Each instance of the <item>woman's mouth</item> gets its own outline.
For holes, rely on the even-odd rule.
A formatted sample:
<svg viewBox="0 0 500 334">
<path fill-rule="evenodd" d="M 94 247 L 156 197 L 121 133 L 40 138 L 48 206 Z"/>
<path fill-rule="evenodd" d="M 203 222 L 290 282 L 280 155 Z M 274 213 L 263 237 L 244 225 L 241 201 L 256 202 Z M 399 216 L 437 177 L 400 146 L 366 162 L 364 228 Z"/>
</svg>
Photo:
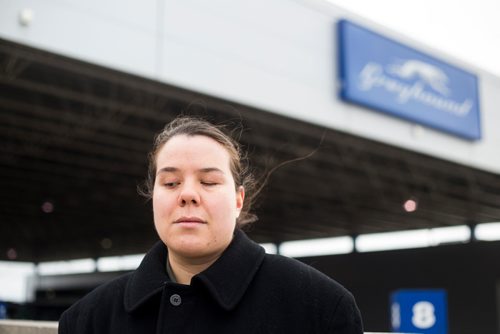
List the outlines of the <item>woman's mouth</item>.
<svg viewBox="0 0 500 334">
<path fill-rule="evenodd" d="M 182 217 L 174 221 L 174 224 L 190 225 L 195 226 L 201 224 L 206 224 L 206 221 L 202 220 L 201 218 L 195 217 Z"/>
</svg>

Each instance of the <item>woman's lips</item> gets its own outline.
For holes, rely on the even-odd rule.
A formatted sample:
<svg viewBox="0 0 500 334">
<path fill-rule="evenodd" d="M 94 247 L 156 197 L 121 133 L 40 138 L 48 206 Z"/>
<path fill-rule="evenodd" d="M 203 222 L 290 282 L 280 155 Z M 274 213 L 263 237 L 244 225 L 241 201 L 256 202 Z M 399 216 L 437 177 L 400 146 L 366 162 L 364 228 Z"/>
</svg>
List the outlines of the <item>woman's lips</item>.
<svg viewBox="0 0 500 334">
<path fill-rule="evenodd" d="M 197 217 L 182 217 L 174 221 L 174 225 L 175 224 L 192 225 L 205 224 L 207 223 L 203 220 Z"/>
</svg>

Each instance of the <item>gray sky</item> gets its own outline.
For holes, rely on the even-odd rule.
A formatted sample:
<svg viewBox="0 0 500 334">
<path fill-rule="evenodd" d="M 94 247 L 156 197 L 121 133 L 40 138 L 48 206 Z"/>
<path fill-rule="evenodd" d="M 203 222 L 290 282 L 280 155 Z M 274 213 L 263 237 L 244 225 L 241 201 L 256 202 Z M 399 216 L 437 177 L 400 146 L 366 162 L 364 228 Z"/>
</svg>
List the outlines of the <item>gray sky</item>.
<svg viewBox="0 0 500 334">
<path fill-rule="evenodd" d="M 422 0 L 416 1 L 394 0 L 326 0 L 396 31 L 431 47 L 442 51 L 466 62 L 486 70 L 500 77 L 500 0 Z"/>
</svg>

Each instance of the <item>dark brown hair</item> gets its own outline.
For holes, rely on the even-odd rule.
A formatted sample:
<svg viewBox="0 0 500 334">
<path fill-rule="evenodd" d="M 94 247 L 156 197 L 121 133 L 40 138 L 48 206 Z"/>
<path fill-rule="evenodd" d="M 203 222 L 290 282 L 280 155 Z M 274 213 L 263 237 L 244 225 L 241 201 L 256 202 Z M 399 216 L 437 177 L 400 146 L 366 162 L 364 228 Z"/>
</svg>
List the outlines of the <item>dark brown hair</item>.
<svg viewBox="0 0 500 334">
<path fill-rule="evenodd" d="M 149 164 L 147 177 L 143 186 L 139 188 L 139 193 L 149 199 L 152 199 L 157 167 L 156 162 L 157 154 L 168 141 L 175 136 L 180 135 L 194 136 L 199 135 L 208 137 L 214 140 L 223 146 L 229 154 L 230 160 L 230 168 L 235 184 L 236 189 L 242 185 L 245 190 L 245 197 L 243 206 L 237 221 L 239 227 L 257 220 L 257 215 L 250 213 L 253 202 L 257 195 L 255 180 L 249 166 L 247 156 L 242 150 L 238 142 L 227 134 L 225 126 L 217 126 L 203 119 L 189 116 L 181 116 L 176 118 L 165 126 L 165 128 L 155 137 L 152 151 L 148 155 Z"/>
</svg>

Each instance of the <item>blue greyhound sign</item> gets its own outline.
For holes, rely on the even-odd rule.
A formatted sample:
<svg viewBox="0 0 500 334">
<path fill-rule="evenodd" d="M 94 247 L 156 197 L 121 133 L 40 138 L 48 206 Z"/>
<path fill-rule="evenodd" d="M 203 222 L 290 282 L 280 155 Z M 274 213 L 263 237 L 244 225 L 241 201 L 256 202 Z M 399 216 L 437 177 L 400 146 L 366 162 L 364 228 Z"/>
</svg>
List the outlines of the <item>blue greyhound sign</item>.
<svg viewBox="0 0 500 334">
<path fill-rule="evenodd" d="M 471 140 L 477 140 L 481 138 L 480 118 L 477 79 L 475 75 L 357 25 L 342 19 L 338 24 L 339 73 L 341 84 L 340 96 L 343 100 L 377 110 Z"/>
</svg>

